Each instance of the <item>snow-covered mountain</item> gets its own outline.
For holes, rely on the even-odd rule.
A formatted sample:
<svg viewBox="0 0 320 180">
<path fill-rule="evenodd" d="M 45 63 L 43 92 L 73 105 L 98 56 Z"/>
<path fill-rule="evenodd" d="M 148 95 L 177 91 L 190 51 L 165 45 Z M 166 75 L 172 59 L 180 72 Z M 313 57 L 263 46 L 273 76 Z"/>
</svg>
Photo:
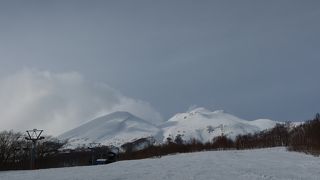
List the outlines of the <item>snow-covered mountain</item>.
<svg viewBox="0 0 320 180">
<path fill-rule="evenodd" d="M 108 115 L 100 117 L 80 126 L 65 133 L 59 136 L 60 139 L 68 139 L 71 146 L 73 147 L 82 146 L 86 146 L 90 143 L 94 142 L 99 143 L 106 145 L 110 145 L 119 146 L 127 142 L 130 142 L 139 139 L 143 137 L 151 137 L 155 136 L 159 131 L 158 127 L 149 122 L 135 116 L 127 112 L 115 112 Z"/>
<path fill-rule="evenodd" d="M 231 138 L 235 138 L 237 135 L 242 134 L 252 133 L 263 130 L 271 128 L 275 126 L 277 122 L 272 120 L 264 119 L 259 119 L 254 121 L 250 121 L 244 120 L 220 110 L 218 111 L 210 111 L 204 108 L 197 108 L 193 110 L 185 113 L 180 113 L 176 115 L 160 126 L 163 132 L 164 140 L 165 141 L 170 137 L 173 141 L 178 134 L 183 140 L 187 141 L 191 139 L 196 139 L 205 142 L 211 141 L 214 137 L 219 136 L 223 134 Z"/>
<path fill-rule="evenodd" d="M 120 146 L 126 143 L 143 139 L 151 139 L 158 143 L 163 143 L 170 137 L 173 141 L 178 135 L 185 141 L 192 139 L 196 139 L 205 142 L 211 141 L 215 137 L 223 134 L 231 138 L 235 138 L 239 134 L 243 134 L 252 133 L 274 127 L 278 122 L 266 119 L 261 119 L 253 121 L 244 120 L 223 111 L 210 111 L 204 108 L 197 108 L 188 112 L 177 114 L 165 122 L 159 125 L 155 125 L 147 121 L 133 115 L 127 112 L 116 112 L 93 120 L 59 136 L 60 139 L 69 139 L 70 147 L 85 146 L 92 142 L 108 145 Z"/>
</svg>

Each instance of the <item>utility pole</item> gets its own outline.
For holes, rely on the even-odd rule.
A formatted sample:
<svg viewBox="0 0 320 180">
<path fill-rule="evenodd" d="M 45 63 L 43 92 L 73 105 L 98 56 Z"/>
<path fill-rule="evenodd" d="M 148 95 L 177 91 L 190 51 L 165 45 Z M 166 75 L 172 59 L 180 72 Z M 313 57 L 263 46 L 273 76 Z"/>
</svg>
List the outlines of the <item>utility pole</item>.
<svg viewBox="0 0 320 180">
<path fill-rule="evenodd" d="M 25 140 L 32 141 L 31 156 L 30 163 L 30 167 L 31 169 L 35 169 L 35 163 L 36 153 L 36 149 L 37 141 L 40 140 L 44 139 L 43 135 L 42 137 L 41 135 L 43 131 L 44 130 L 40 130 L 35 129 L 31 130 L 28 130 L 26 131 L 28 136 L 24 138 L 27 139 Z"/>
</svg>

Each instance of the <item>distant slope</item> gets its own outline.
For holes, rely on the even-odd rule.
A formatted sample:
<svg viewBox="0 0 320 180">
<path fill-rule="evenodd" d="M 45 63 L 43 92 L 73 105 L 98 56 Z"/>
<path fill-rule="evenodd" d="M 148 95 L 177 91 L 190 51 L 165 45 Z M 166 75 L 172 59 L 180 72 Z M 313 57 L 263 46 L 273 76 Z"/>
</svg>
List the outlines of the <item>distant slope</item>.
<svg viewBox="0 0 320 180">
<path fill-rule="evenodd" d="M 167 138 L 174 140 L 177 135 L 181 135 L 182 139 L 186 141 L 193 139 L 201 140 L 204 143 L 210 141 L 215 137 L 223 134 L 231 138 L 235 138 L 237 135 L 251 133 L 274 127 L 278 122 L 266 119 L 261 119 L 253 121 L 247 121 L 222 111 L 210 111 L 204 108 L 198 108 L 188 112 L 177 114 L 164 123 L 157 126 L 133 115 L 127 112 L 116 112 L 93 120 L 59 136 L 60 139 L 69 139 L 70 148 L 81 146 L 88 146 L 89 143 L 94 142 L 109 145 L 120 146 L 128 142 L 132 142 L 139 139 L 151 137 L 159 143 L 166 142 Z"/>
<path fill-rule="evenodd" d="M 309 180 L 318 180 L 320 165 L 319 158 L 301 153 L 289 152 L 282 148 L 272 148 L 268 149 L 219 151 L 191 153 L 166 156 L 160 158 L 126 161 L 122 161 L 106 165 L 95 166 L 49 169 L 29 171 L 14 171 L 0 172 L 0 180 L 86 180 L 90 179 L 101 180 L 111 179 L 116 180 L 163 180 L 165 179 L 180 180 L 194 179 L 199 180 L 210 180 L 214 179 L 221 180 Z"/>
<path fill-rule="evenodd" d="M 263 130 L 271 128 L 275 126 L 277 122 L 271 120 L 263 119 L 252 121 L 247 121 L 226 113 L 223 111 L 216 111 L 212 112 L 204 108 L 198 108 L 193 110 L 186 113 L 181 113 L 176 115 L 170 119 L 160 127 L 163 131 L 164 141 L 168 138 L 174 139 L 179 133 L 183 140 L 187 141 L 194 138 L 203 142 L 211 141 L 214 137 L 219 136 L 223 134 L 231 138 L 235 138 L 237 135 L 242 134 L 252 133 Z"/>
<path fill-rule="evenodd" d="M 73 147 L 79 146 L 86 145 L 92 142 L 100 143 L 106 145 L 112 145 L 119 146 L 125 143 L 144 137 L 155 136 L 159 129 L 154 125 L 127 112 L 114 112 L 114 113 L 95 119 L 89 122 L 67 132 L 59 136 L 60 139 L 68 139 Z"/>
</svg>

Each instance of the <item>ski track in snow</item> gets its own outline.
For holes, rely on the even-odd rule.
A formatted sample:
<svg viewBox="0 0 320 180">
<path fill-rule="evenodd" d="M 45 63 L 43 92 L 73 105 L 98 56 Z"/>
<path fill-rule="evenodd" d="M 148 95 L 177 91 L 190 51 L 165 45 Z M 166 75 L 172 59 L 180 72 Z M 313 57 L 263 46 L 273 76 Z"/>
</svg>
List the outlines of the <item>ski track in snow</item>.
<svg viewBox="0 0 320 180">
<path fill-rule="evenodd" d="M 234 150 L 228 151 L 218 151 L 191 153 L 165 156 L 161 158 L 139 160 L 127 161 L 121 161 L 107 165 L 81 167 L 63 168 L 41 170 L 29 171 L 16 171 L 0 172 L 0 179 L 3 180 L 92 180 L 159 180 L 167 179 L 178 180 L 223 180 L 221 179 L 231 180 L 320 180 L 320 161 L 319 157 L 315 157 L 301 153 L 287 151 L 283 148 L 270 148 L 268 149 L 246 150 L 238 151 Z"/>
</svg>

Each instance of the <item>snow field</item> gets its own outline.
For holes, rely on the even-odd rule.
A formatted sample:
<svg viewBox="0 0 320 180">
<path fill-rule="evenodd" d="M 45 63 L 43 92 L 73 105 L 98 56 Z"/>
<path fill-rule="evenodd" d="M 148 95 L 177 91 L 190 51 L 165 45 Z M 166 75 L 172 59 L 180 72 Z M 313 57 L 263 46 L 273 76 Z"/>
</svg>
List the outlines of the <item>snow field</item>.
<svg viewBox="0 0 320 180">
<path fill-rule="evenodd" d="M 161 158 L 127 161 L 122 161 L 107 165 L 51 169 L 28 171 L 16 171 L 0 172 L 0 179 L 3 180 L 152 180 L 150 179 L 159 180 L 167 179 L 178 180 L 272 180 L 320 180 L 320 158 L 300 153 L 286 151 L 284 148 L 270 148 L 268 149 L 247 150 L 239 151 L 234 150 L 230 151 L 218 151 L 190 153 L 166 156 Z"/>
</svg>

